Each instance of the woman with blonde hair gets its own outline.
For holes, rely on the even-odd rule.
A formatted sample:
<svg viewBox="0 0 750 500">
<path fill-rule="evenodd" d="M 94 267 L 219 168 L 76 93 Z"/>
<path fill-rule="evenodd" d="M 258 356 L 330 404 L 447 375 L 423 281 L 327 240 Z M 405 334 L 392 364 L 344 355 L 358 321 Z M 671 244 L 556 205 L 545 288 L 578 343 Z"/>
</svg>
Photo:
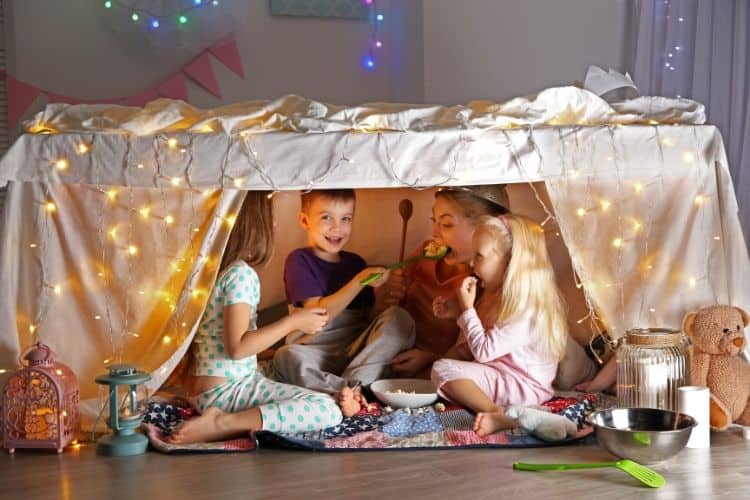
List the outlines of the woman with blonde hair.
<svg viewBox="0 0 750 500">
<path fill-rule="evenodd" d="M 477 412 L 473 428 L 480 436 L 515 426 L 515 422 L 506 416 L 503 408 L 510 405 L 537 405 L 553 396 L 552 382 L 555 377 L 558 363 L 563 356 L 568 333 L 564 308 L 547 250 L 543 230 L 540 225 L 522 216 L 504 215 L 499 217 L 479 217 L 472 240 L 474 252 L 472 263 L 474 276 L 466 277 L 456 291 L 456 298 L 436 297 L 433 303 L 434 314 L 441 318 L 458 317 L 459 339 L 445 358 L 434 362 L 431 377 L 441 396 Z M 482 290 L 477 299 L 477 287 Z"/>
</svg>

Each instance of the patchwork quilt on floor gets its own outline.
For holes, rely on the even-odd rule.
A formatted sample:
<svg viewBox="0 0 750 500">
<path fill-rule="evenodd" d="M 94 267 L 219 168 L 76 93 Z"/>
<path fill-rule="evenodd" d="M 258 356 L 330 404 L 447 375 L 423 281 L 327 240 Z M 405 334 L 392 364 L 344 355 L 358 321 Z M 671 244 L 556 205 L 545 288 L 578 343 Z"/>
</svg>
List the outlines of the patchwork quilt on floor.
<svg viewBox="0 0 750 500">
<path fill-rule="evenodd" d="M 438 448 L 503 448 L 557 446 L 579 442 L 592 434 L 593 429 L 585 420 L 592 411 L 613 405 L 611 399 L 606 396 L 580 393 L 556 397 L 544 404 L 551 411 L 564 416 L 577 424 L 578 431 L 575 437 L 556 442 L 546 442 L 518 429 L 500 432 L 481 438 L 472 429 L 473 415 L 461 407 L 449 406 L 442 411 L 433 406 L 416 409 L 401 409 L 394 411 L 385 411 L 378 405 L 371 405 L 369 410 L 343 420 L 341 424 L 320 431 L 292 434 L 282 434 L 269 431 L 258 431 L 248 437 L 220 442 L 185 445 L 177 445 L 166 442 L 164 437 L 185 420 L 195 416 L 195 411 L 179 403 L 166 401 L 155 401 L 150 403 L 143 425 L 154 448 L 165 453 L 188 452 L 232 452 L 253 450 L 257 447 L 326 451 Z"/>
</svg>

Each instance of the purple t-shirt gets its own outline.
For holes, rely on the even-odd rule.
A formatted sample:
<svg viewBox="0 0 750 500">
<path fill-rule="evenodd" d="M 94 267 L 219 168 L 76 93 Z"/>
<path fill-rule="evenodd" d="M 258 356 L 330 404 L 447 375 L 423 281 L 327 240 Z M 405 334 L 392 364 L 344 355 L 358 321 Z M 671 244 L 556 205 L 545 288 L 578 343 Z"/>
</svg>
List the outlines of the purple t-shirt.
<svg viewBox="0 0 750 500">
<path fill-rule="evenodd" d="M 285 288 L 288 303 L 297 307 L 301 307 L 305 300 L 314 297 L 324 297 L 335 293 L 347 283 L 359 272 L 366 267 L 366 262 L 358 255 L 354 253 L 343 251 L 339 253 L 341 261 L 334 263 L 323 260 L 316 256 L 310 247 L 296 249 L 290 253 L 285 262 L 284 275 Z M 347 309 L 357 309 L 368 308 L 374 304 L 374 295 L 372 287 L 366 287 L 348 304 Z"/>
</svg>

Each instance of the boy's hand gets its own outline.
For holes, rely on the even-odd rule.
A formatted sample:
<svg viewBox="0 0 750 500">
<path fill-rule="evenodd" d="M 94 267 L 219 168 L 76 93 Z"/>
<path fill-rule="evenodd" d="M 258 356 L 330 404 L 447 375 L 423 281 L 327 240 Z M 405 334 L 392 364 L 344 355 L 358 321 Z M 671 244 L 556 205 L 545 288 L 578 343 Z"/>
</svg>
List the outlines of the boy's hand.
<svg viewBox="0 0 750 500">
<path fill-rule="evenodd" d="M 297 329 L 302 331 L 307 334 L 314 334 L 320 332 L 327 323 L 329 318 L 328 312 L 325 308 L 315 307 L 295 310 L 291 315 L 295 323 Z"/>
<path fill-rule="evenodd" d="M 473 308 L 476 296 L 476 288 L 478 280 L 475 276 L 470 276 L 465 278 L 457 290 L 457 294 L 460 310 L 464 311 Z"/>
<path fill-rule="evenodd" d="M 396 374 L 406 377 L 412 377 L 416 375 L 421 371 L 429 367 L 431 363 L 435 361 L 436 356 L 429 352 L 415 348 L 397 354 L 392 360 L 391 367 Z"/>
<path fill-rule="evenodd" d="M 356 275 L 355 280 L 359 283 L 363 282 L 372 275 L 381 274 L 381 276 L 367 283 L 370 286 L 377 288 L 387 282 L 390 276 L 390 271 L 388 268 L 380 266 L 372 266 L 364 269 Z"/>
<path fill-rule="evenodd" d="M 460 312 L 456 301 L 447 298 L 443 296 L 436 296 L 432 303 L 433 313 L 437 318 L 446 319 L 453 319 L 457 318 Z"/>
</svg>

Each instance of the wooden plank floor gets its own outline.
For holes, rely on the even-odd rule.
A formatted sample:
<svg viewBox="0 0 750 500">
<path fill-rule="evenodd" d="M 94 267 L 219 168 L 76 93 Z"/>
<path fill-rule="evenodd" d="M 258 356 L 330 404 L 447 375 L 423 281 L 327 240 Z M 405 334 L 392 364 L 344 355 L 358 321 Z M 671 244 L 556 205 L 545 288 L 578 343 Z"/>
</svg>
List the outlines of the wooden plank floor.
<svg viewBox="0 0 750 500">
<path fill-rule="evenodd" d="M 60 457 L 52 451 L 18 450 L 15 457 L 0 451 L 0 499 L 114 499 L 127 498 L 158 499 L 196 499 L 295 498 L 336 500 L 353 498 L 468 499 L 605 498 L 609 500 L 639 497 L 688 499 L 750 498 L 750 443 L 736 433 L 713 434 L 711 450 L 684 449 L 677 457 L 652 467 L 665 476 L 668 485 L 658 491 L 643 488 L 631 477 L 616 469 L 606 469 L 540 473 L 512 471 L 513 461 L 542 462 L 574 462 L 611 460 L 610 456 L 597 445 L 581 445 L 551 448 L 520 449 L 315 453 L 294 451 L 264 450 L 243 454 L 227 454 L 170 456 L 151 451 L 141 456 L 120 458 L 96 456 L 94 446 L 84 446 L 79 450 L 66 450 Z"/>
</svg>

